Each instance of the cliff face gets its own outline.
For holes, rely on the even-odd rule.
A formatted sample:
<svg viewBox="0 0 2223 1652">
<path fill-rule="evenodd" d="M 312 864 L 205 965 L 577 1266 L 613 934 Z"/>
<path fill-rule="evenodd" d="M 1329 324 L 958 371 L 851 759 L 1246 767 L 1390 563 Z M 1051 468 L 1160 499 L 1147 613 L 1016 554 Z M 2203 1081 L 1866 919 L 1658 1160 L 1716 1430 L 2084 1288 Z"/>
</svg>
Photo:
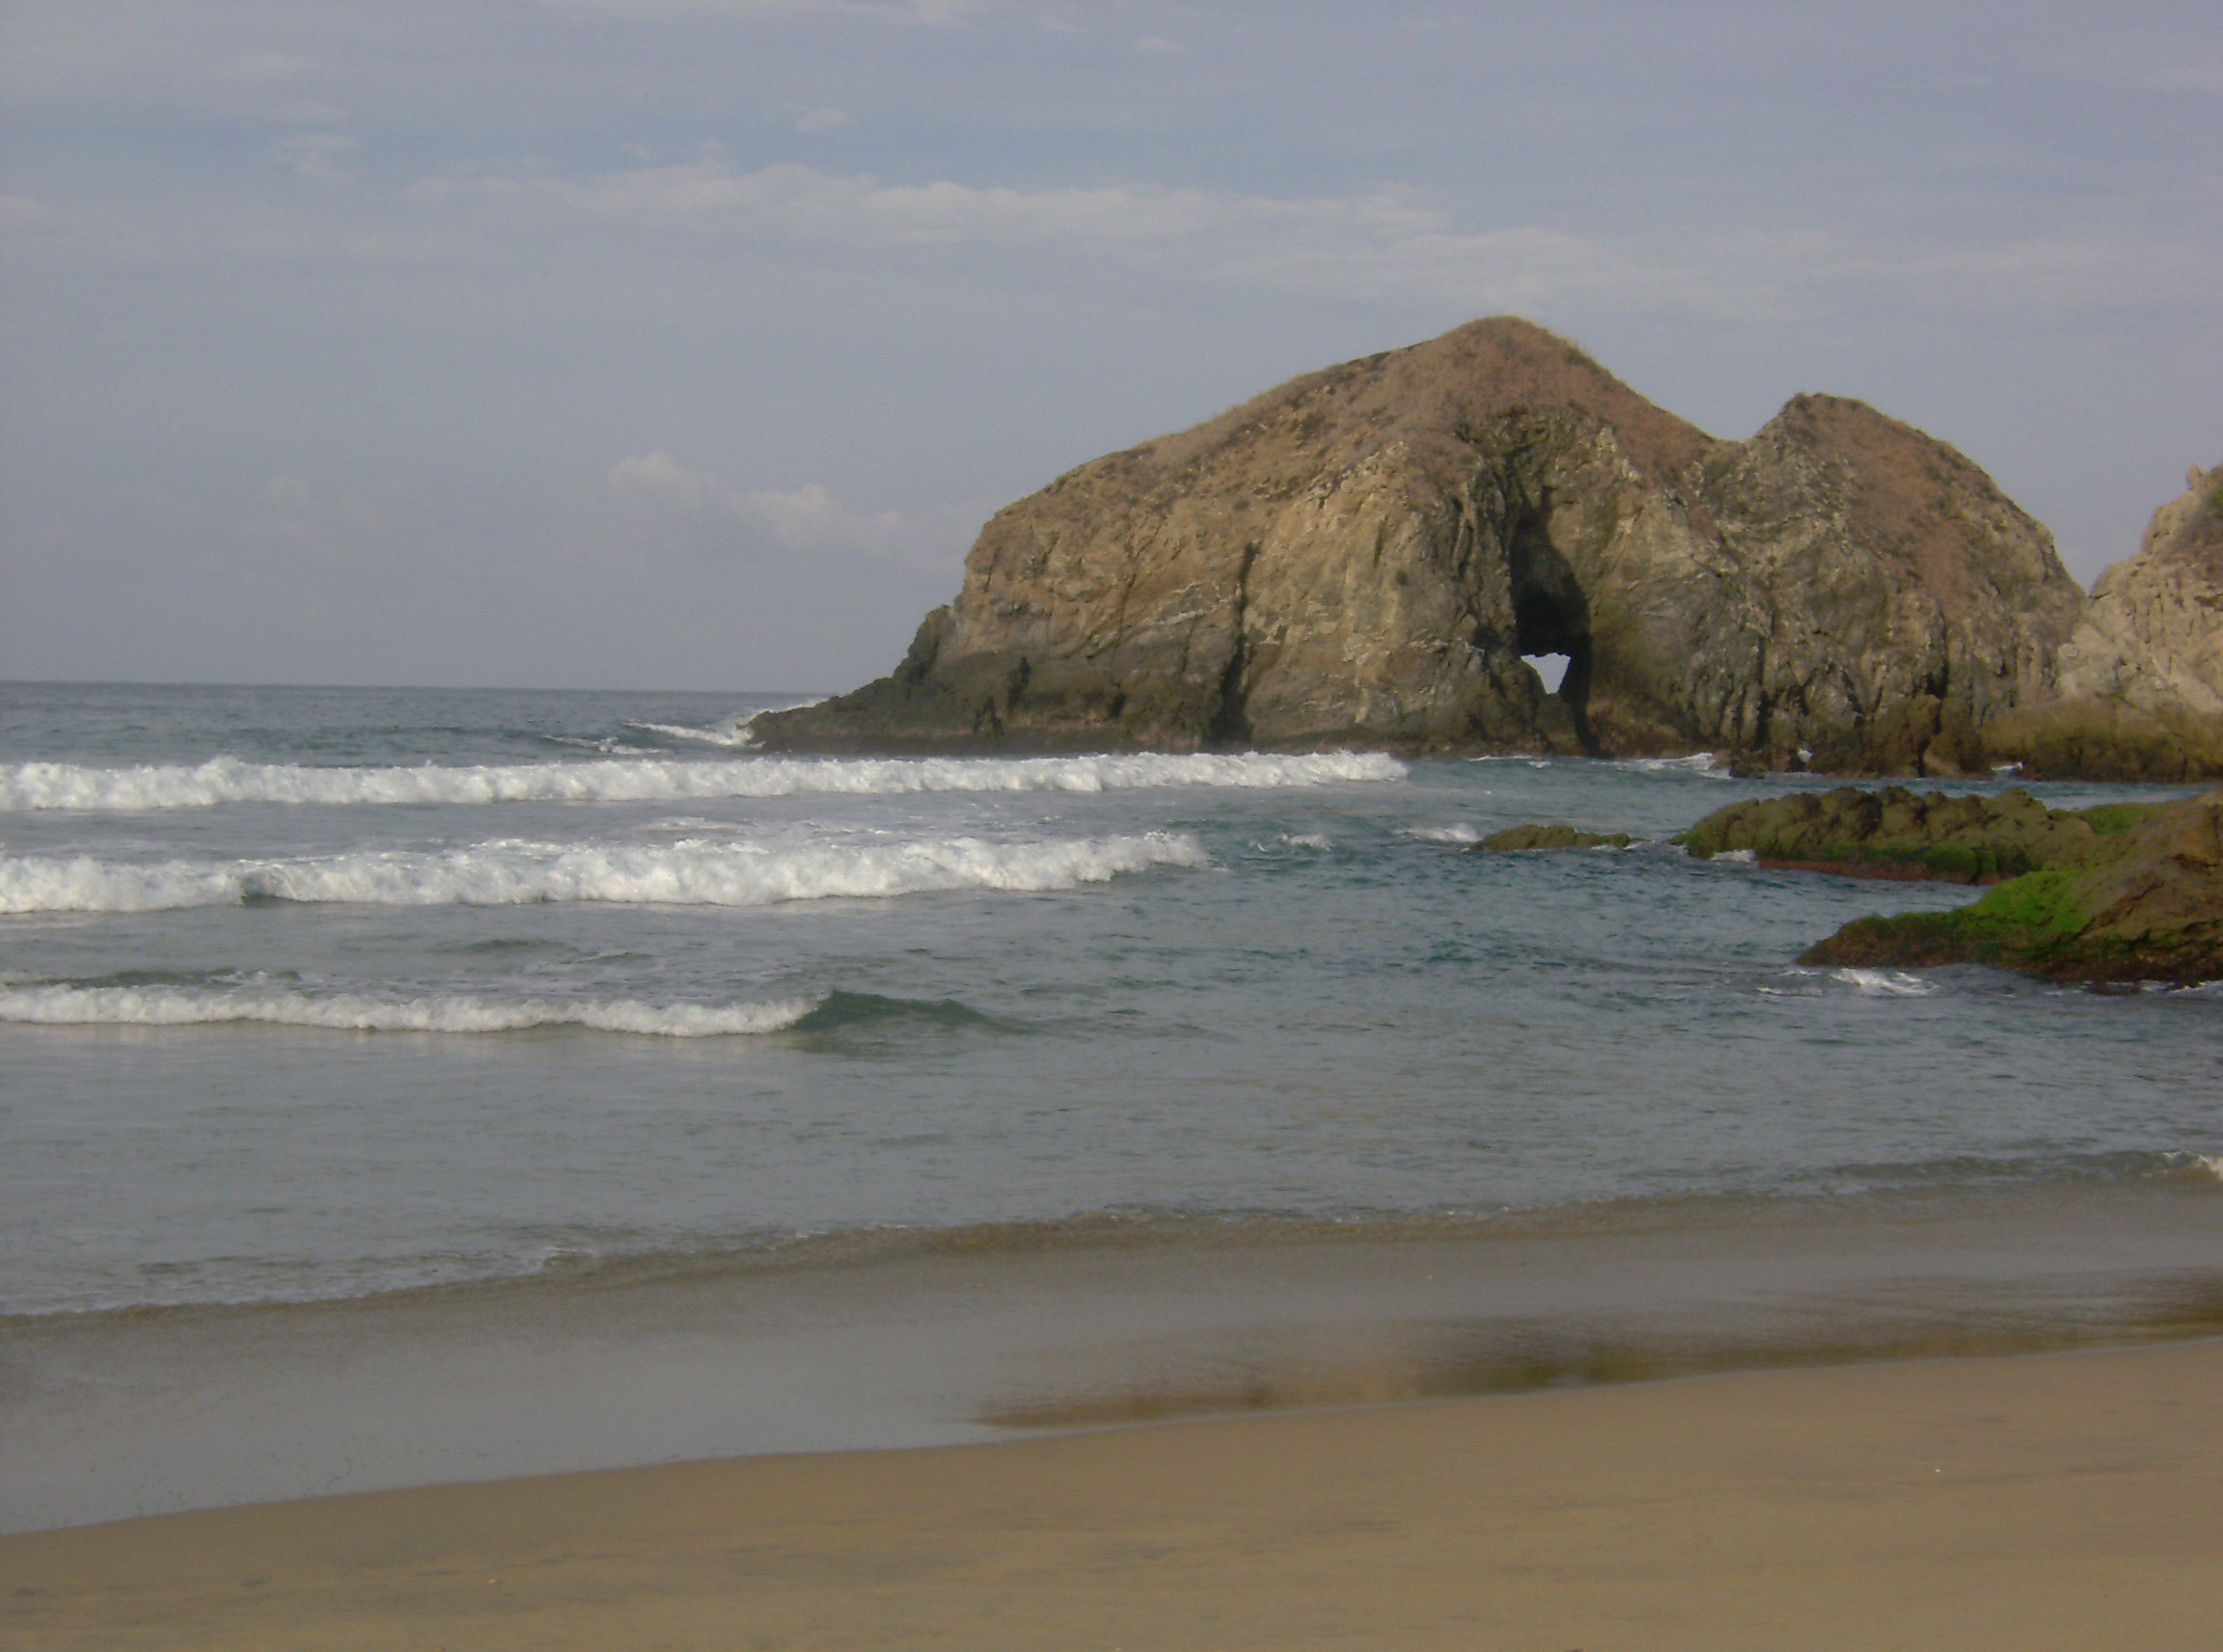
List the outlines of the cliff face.
<svg viewBox="0 0 2223 1652">
<path fill-rule="evenodd" d="M 1715 748 L 1771 762 L 1947 774 L 1985 760 L 1984 727 L 2014 707 L 2058 699 L 2060 652 L 2093 607 L 2059 564 L 2048 536 L 1954 451 L 1852 400 L 1800 396 L 1747 443 L 1720 442 L 1642 399 L 1565 342 L 1523 321 L 1502 317 L 1294 380 L 1200 427 L 1084 464 L 991 519 L 971 554 L 959 597 L 928 617 L 897 672 L 842 699 L 757 720 L 758 738 L 775 750 L 1367 745 L 1417 753 L 1518 750 L 1633 754 Z M 1560 691 L 1548 694 L 1523 654 L 1569 655 Z"/>
<path fill-rule="evenodd" d="M 2107 641 L 2097 647 L 2080 635 L 2070 672 L 2090 656 L 2091 681 L 2071 677 L 2072 683 L 2093 693 L 2115 693 L 2149 710 L 2184 704 L 2209 713 L 2223 712 L 2223 465 L 2211 471 L 2191 470 L 2184 494 L 2156 509 L 2136 557 L 2109 567 L 2095 585 L 2091 627 Z"/>
<path fill-rule="evenodd" d="M 2059 658 L 2054 697 L 2027 702 L 1994 723 L 1989 733 L 1995 751 L 2022 761 L 2032 774 L 2087 775 L 2097 778 L 2185 780 L 2223 773 L 2223 466 L 2211 471 L 2191 470 L 2185 493 L 2156 510 L 2136 556 L 2104 571 Z"/>
</svg>

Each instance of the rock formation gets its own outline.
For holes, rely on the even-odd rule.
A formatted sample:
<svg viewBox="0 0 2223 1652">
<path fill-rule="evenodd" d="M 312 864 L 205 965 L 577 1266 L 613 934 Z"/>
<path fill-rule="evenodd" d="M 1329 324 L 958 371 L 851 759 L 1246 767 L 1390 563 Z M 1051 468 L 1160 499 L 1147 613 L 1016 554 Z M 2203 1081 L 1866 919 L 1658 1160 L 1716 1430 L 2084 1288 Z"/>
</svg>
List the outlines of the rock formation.
<svg viewBox="0 0 2223 1652">
<path fill-rule="evenodd" d="M 2062 703 L 2115 707 L 2102 681 L 2146 622 L 2099 611 L 2062 567 L 2048 535 L 1957 452 L 1853 400 L 1801 395 L 1748 442 L 1721 442 L 1642 399 L 1568 343 L 1519 319 L 1499 318 L 1299 378 L 1197 427 L 1087 463 L 994 516 L 972 551 L 957 600 L 928 616 L 896 672 L 848 696 L 755 721 L 768 749 L 1385 748 L 1408 754 L 1523 751 L 1629 755 L 1715 750 L 1761 766 L 1945 774 L 2064 753 Z M 2197 765 L 2161 713 L 2138 710 L 2154 724 L 2179 772 Z M 1522 658 L 1554 652 L 1570 659 L 1555 694 Z M 2065 654 L 2089 681 L 2064 688 Z"/>
<path fill-rule="evenodd" d="M 1919 967 L 1974 961 L 2063 980 L 2199 982 L 2223 978 L 2223 791 L 2152 810 L 2148 818 L 2107 841 L 2105 852 L 2079 865 L 2049 867 L 2001 884 L 1972 905 L 1952 911 L 1857 920 L 1803 954 L 1801 962 L 1836 965 Z"/>
<path fill-rule="evenodd" d="M 1645 840 L 1627 833 L 1600 833 L 1578 829 L 1563 823 L 1526 824 L 1502 830 L 1468 846 L 1468 853 L 1523 852 L 1545 850 L 1625 848 Z"/>
<path fill-rule="evenodd" d="M 2050 809 L 2017 786 L 1994 796 L 1955 796 L 1893 786 L 1876 790 L 1849 787 L 1740 802 L 1715 812 L 1671 840 L 1698 857 L 1736 854 L 1770 868 L 1995 885 L 1981 900 L 1953 911 L 1858 919 L 1800 955 L 1809 964 L 1910 967 L 1977 962 L 2068 981 L 2223 980 L 2223 791 L 2167 802 L 2108 804 L 2077 811 Z M 1632 840 L 1558 825 L 1514 827 L 1473 846 L 1475 851 L 1582 848 Z"/>
<path fill-rule="evenodd" d="M 2092 601 L 2061 653 L 2054 698 L 2018 707 L 1989 730 L 1992 745 L 2034 775 L 2172 781 L 2223 773 L 2223 469 L 2190 472 L 2186 493 L 2156 510 L 2137 556 L 2107 569 L 2095 585 Z"/>
<path fill-rule="evenodd" d="M 1989 883 L 2045 868 L 2083 867 L 2115 857 L 2124 847 L 2123 835 L 2151 818 L 2163 804 L 2109 804 L 2079 811 L 2051 809 L 2018 786 L 1991 796 L 1915 793 L 1897 785 L 1875 790 L 1847 786 L 1825 793 L 1803 792 L 1733 804 L 1711 814 L 1672 840 L 1699 858 L 1742 851 L 1767 867 L 1860 876 Z"/>
</svg>

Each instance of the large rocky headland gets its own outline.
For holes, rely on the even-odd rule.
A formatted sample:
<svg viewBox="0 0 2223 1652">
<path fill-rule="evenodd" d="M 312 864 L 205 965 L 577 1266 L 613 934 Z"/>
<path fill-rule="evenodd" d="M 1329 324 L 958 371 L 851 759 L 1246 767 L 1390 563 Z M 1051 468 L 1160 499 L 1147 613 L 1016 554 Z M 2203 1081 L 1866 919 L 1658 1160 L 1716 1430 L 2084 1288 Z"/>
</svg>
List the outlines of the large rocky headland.
<svg viewBox="0 0 2223 1652">
<path fill-rule="evenodd" d="M 2187 494 L 2159 510 L 2139 553 L 2084 592 L 2063 566 L 2048 533 L 1951 447 L 1854 400 L 1801 394 L 1748 441 L 1720 440 L 1644 399 L 1564 339 L 1503 317 L 1298 378 L 1196 427 L 1093 460 L 995 514 L 972 550 L 958 597 L 928 615 L 897 670 L 849 695 L 756 720 L 768 750 L 908 751 L 1373 747 L 1410 755 L 1520 752 L 1633 756 L 1710 751 L 1754 768 L 1960 776 L 2017 763 L 2025 776 L 2172 781 L 2223 773 L 2223 470 L 2193 473 Z M 1566 656 L 1555 692 L 1523 659 Z"/>
</svg>

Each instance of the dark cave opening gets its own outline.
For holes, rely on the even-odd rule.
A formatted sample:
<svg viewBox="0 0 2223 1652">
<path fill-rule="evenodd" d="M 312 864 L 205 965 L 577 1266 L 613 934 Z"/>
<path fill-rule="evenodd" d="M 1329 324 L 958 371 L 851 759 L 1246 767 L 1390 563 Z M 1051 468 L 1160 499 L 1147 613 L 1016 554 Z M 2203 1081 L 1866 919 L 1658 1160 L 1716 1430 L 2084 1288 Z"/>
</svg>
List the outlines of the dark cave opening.
<svg viewBox="0 0 2223 1652">
<path fill-rule="evenodd" d="M 1587 714 L 1593 661 L 1588 603 L 1573 570 L 1548 533 L 1546 511 L 1529 511 L 1519 517 L 1507 538 L 1516 649 L 1522 655 L 1565 655 L 1568 663 L 1553 698 L 1566 708 L 1579 748 L 1587 755 L 1598 756 L 1600 748 Z"/>
</svg>

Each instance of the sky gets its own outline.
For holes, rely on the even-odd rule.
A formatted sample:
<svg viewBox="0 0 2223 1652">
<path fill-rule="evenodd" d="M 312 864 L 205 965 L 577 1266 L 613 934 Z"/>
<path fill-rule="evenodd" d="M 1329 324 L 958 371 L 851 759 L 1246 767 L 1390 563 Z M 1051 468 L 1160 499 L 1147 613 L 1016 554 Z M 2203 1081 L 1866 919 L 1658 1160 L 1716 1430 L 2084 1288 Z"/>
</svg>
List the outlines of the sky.
<svg viewBox="0 0 2223 1652">
<path fill-rule="evenodd" d="M 2126 555 L 2190 465 L 2223 464 L 2223 7 L 2185 4 L 1420 3 L 1217 5 L 949 0 L 0 0 L 0 678 L 827 691 L 885 673 L 926 609 L 955 593 L 967 546 L 987 513 L 1096 454 L 1191 425 L 1294 374 L 1510 312 L 1565 333 L 1638 391 L 1722 437 L 1747 437 L 1798 392 L 1853 395 L 1959 447 L 2052 531 L 2080 580 Z"/>
</svg>

